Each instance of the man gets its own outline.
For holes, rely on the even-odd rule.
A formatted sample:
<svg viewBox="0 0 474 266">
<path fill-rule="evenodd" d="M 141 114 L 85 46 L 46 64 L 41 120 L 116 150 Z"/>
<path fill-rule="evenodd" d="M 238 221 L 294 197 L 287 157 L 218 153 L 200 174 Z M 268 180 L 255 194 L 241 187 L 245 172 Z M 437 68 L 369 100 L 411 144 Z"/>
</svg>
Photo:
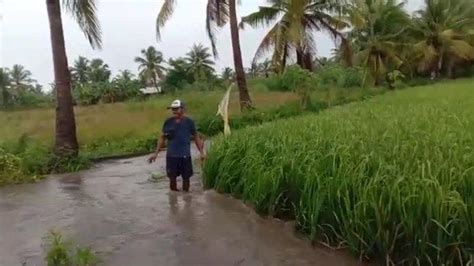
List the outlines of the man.
<svg viewBox="0 0 474 266">
<path fill-rule="evenodd" d="M 159 153 L 165 146 L 165 140 L 167 142 L 166 167 L 167 175 L 170 181 L 170 190 L 175 191 L 179 191 L 177 187 L 177 177 L 181 175 L 183 182 L 182 188 L 185 192 L 189 191 L 190 183 L 190 179 L 193 174 L 193 169 L 191 155 L 190 141 L 193 139 L 201 155 L 202 160 L 205 156 L 203 150 L 203 142 L 197 133 L 194 121 L 184 115 L 184 104 L 179 100 L 174 100 L 168 109 L 172 110 L 173 116 L 169 118 L 165 121 L 162 129 L 162 133 L 155 152 L 149 159 L 149 164 L 155 161 Z"/>
</svg>

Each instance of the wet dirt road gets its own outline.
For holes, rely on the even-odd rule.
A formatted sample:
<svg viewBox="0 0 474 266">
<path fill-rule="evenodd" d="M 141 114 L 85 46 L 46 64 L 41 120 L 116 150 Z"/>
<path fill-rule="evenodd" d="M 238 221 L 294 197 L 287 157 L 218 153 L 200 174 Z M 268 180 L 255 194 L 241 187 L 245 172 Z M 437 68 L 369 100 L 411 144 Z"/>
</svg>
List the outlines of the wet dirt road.
<svg viewBox="0 0 474 266">
<path fill-rule="evenodd" d="M 54 229 L 75 240 L 78 244 L 90 246 L 99 253 L 105 265 L 123 266 L 175 265 L 359 265 L 356 261 L 343 252 L 334 252 L 328 249 L 312 247 L 309 242 L 294 236 L 293 224 L 260 217 L 238 200 L 210 191 L 203 191 L 198 176 L 193 176 L 190 194 L 168 192 L 168 181 L 164 178 L 156 182 L 149 182 L 151 173 L 164 172 L 163 157 L 157 164 L 149 165 L 144 157 L 104 162 L 87 171 L 51 177 L 39 183 L 0 188 L 0 266 L 29 265 L 43 265 L 44 238 L 49 230 Z"/>
</svg>

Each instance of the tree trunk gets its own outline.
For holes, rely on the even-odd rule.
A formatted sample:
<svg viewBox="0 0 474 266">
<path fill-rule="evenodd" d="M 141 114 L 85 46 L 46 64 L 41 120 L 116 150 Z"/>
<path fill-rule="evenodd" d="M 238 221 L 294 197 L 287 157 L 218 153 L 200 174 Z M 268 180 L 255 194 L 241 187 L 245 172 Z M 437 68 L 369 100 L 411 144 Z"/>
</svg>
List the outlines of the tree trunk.
<svg viewBox="0 0 474 266">
<path fill-rule="evenodd" d="M 230 26 L 232 42 L 233 53 L 234 63 L 236 75 L 236 80 L 239 91 L 240 107 L 241 111 L 252 108 L 252 104 L 248 89 L 247 87 L 245 74 L 242 59 L 240 44 L 238 22 L 237 24 L 236 5 L 236 0 L 229 0 L 229 8 Z"/>
<path fill-rule="evenodd" d="M 76 127 L 73 106 L 73 101 L 71 93 L 71 81 L 66 54 L 61 14 L 60 0 L 46 0 L 49 21 L 52 49 L 54 70 L 56 93 L 56 121 L 55 144 L 54 150 L 57 155 L 62 157 L 71 156 L 76 156 L 78 152 L 78 144 L 76 134 Z"/>
<path fill-rule="evenodd" d="M 297 64 L 303 69 L 305 69 L 304 58 L 304 51 L 302 49 L 298 48 L 297 50 L 296 48 L 296 54 Z"/>
<path fill-rule="evenodd" d="M 304 55 L 304 61 L 305 69 L 309 70 L 311 72 L 313 71 L 313 67 L 312 58 L 311 54 L 308 52 L 307 51 Z"/>
</svg>

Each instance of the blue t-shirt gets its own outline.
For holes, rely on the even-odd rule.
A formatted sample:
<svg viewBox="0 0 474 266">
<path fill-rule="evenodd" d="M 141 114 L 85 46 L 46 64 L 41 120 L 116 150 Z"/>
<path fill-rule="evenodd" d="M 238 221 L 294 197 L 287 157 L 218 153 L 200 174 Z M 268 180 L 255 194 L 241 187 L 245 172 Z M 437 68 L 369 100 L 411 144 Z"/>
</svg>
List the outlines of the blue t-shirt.
<svg viewBox="0 0 474 266">
<path fill-rule="evenodd" d="M 164 123 L 162 131 L 165 136 L 167 140 L 167 157 L 191 157 L 190 144 L 192 138 L 196 133 L 195 124 L 193 120 L 187 117 L 182 117 L 180 121 L 178 122 L 175 117 L 172 117 L 167 119 Z"/>
</svg>

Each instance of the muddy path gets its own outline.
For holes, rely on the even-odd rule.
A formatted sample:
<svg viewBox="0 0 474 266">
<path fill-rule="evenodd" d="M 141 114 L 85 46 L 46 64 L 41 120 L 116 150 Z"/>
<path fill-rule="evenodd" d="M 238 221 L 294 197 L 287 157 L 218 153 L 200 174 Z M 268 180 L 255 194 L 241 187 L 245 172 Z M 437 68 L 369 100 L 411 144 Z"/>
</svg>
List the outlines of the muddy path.
<svg viewBox="0 0 474 266">
<path fill-rule="evenodd" d="M 153 182 L 149 181 L 151 173 L 164 172 L 163 157 L 159 158 L 158 163 L 149 166 L 144 156 L 138 158 L 109 161 L 98 164 L 92 169 L 76 173 L 53 176 L 39 183 L 0 188 L 0 266 L 29 265 L 43 265 L 44 238 L 49 230 L 55 229 L 72 238 L 79 244 L 90 246 L 99 253 L 105 265 L 123 266 L 175 265 L 359 265 L 356 261 L 343 252 L 334 252 L 328 249 L 312 247 L 309 242 L 295 236 L 292 224 L 261 217 L 240 201 L 211 191 L 203 191 L 200 184 L 199 175 L 193 176 L 191 188 L 192 192 L 188 194 L 169 192 L 166 178 Z"/>
</svg>

